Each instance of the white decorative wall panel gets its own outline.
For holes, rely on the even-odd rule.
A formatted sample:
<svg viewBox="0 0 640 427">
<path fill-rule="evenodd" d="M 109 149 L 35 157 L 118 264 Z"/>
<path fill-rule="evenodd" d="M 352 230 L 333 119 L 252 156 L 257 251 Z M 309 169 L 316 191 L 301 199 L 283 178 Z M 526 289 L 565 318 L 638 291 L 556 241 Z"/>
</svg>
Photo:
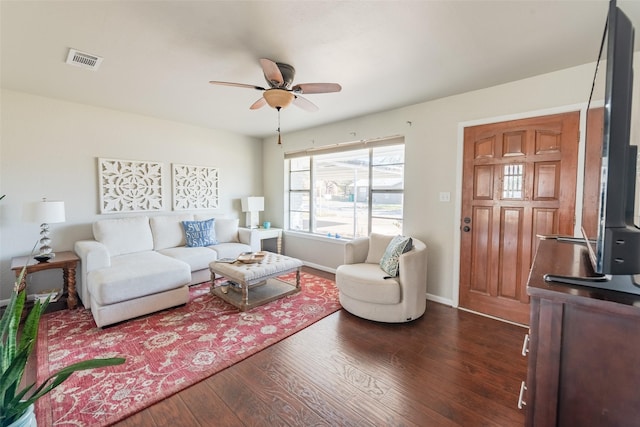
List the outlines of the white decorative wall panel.
<svg viewBox="0 0 640 427">
<path fill-rule="evenodd" d="M 214 209 L 218 207 L 219 197 L 219 184 L 218 169 L 213 167 L 207 167 L 173 164 L 173 210 L 180 210 Z"/>
<path fill-rule="evenodd" d="M 162 190 L 163 184 L 163 163 L 108 159 L 99 158 L 100 199 L 100 210 L 102 214 L 111 213 L 149 211 L 162 210 L 164 206 Z"/>
</svg>

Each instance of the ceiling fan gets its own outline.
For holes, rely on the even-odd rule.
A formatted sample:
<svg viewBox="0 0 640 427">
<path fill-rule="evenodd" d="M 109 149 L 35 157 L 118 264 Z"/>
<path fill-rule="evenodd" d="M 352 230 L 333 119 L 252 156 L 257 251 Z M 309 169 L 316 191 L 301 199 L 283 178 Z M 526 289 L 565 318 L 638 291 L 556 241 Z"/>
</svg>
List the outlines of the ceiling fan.
<svg viewBox="0 0 640 427">
<path fill-rule="evenodd" d="M 250 109 L 255 110 L 267 105 L 278 110 L 288 107 L 292 103 L 302 109 L 308 111 L 313 112 L 318 110 L 317 106 L 307 99 L 301 96 L 303 94 L 312 94 L 338 92 L 342 89 L 340 85 L 336 83 L 307 83 L 292 85 L 295 74 L 295 68 L 288 64 L 278 63 L 268 59 L 260 59 L 260 63 L 266 80 L 270 88 L 247 84 L 216 81 L 210 81 L 210 84 L 230 86 L 253 89 L 258 90 L 263 92 L 263 96 L 251 105 Z"/>
</svg>

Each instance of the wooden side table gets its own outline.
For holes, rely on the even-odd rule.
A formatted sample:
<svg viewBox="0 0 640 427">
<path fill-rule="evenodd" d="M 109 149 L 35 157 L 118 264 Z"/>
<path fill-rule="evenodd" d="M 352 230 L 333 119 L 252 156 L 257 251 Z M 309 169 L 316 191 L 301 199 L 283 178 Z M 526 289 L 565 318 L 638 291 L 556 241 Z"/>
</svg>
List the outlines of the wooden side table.
<svg viewBox="0 0 640 427">
<path fill-rule="evenodd" d="M 77 255 L 72 251 L 65 251 L 61 252 L 56 252 L 55 257 L 47 262 L 40 262 L 29 256 L 25 256 L 13 258 L 11 264 L 11 270 L 15 271 L 17 279 L 26 264 L 26 271 L 21 288 L 25 287 L 26 276 L 31 273 L 53 269 L 62 269 L 63 275 L 64 286 L 67 292 L 67 305 L 68 309 L 74 309 L 77 305 L 76 278 L 76 270 L 79 259 Z"/>
</svg>

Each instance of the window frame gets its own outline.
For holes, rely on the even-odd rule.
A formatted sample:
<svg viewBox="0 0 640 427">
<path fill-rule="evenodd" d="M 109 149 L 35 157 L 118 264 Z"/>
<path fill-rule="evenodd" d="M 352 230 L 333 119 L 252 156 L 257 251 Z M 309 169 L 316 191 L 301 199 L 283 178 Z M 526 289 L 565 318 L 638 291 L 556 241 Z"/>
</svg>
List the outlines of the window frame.
<svg viewBox="0 0 640 427">
<path fill-rule="evenodd" d="M 324 233 L 314 232 L 317 218 L 315 212 L 315 184 L 316 178 L 314 156 L 343 152 L 357 151 L 367 149 L 369 158 L 368 167 L 367 236 L 372 232 L 374 219 L 392 220 L 396 219 L 401 222 L 401 230 L 404 225 L 404 202 L 406 153 L 400 163 L 373 165 L 374 149 L 387 146 L 404 146 L 404 137 L 394 137 L 383 139 L 350 143 L 343 143 L 321 148 L 316 148 L 294 152 L 285 153 L 285 171 L 287 171 L 286 196 L 287 203 L 286 210 L 286 230 L 317 236 L 324 236 Z M 374 171 L 377 166 L 393 166 L 402 165 L 402 189 L 389 189 L 373 188 Z M 375 215 L 373 211 L 374 196 L 383 194 L 402 195 L 401 207 L 402 211 L 400 218 Z M 299 157 L 308 157 L 309 189 L 291 189 L 292 179 L 292 174 L 301 170 L 291 170 L 291 160 Z M 309 211 L 291 210 L 293 194 L 306 194 L 309 201 Z M 296 229 L 291 228 L 291 220 L 293 212 L 308 213 L 308 224 L 306 228 Z"/>
</svg>

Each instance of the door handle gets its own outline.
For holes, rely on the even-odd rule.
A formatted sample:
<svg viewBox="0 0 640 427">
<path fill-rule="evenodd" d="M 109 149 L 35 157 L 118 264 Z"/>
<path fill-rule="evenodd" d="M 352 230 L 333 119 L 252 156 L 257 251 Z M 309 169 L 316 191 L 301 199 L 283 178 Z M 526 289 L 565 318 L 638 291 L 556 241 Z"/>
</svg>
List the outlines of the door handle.
<svg viewBox="0 0 640 427">
<path fill-rule="evenodd" d="M 517 405 L 518 409 L 522 409 L 526 406 L 526 402 L 524 400 L 524 394 L 527 389 L 525 381 L 522 381 L 519 396 L 518 403 Z"/>
<path fill-rule="evenodd" d="M 468 226 L 464 226 L 463 229 L 464 232 L 468 232 L 472 229 Z"/>
</svg>

